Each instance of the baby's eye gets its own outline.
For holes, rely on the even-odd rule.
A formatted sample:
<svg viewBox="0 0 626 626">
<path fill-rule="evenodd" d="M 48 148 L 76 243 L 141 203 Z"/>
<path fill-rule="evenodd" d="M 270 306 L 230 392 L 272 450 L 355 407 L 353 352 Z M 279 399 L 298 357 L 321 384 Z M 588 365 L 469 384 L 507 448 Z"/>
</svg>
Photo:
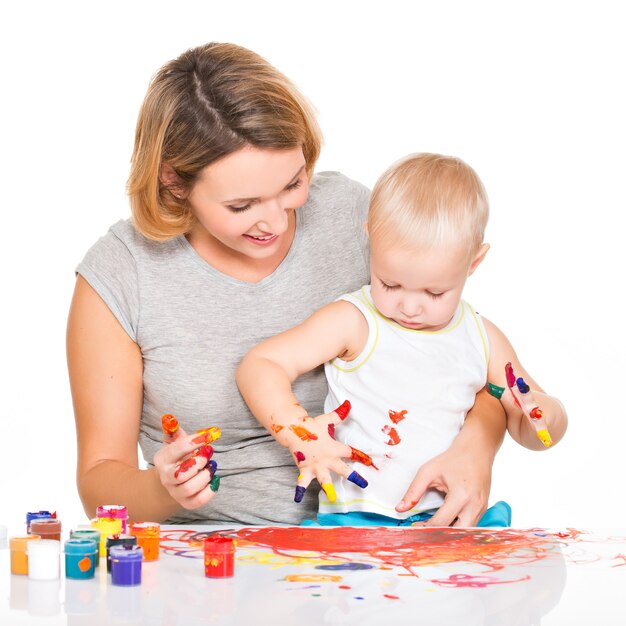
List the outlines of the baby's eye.
<svg viewBox="0 0 626 626">
<path fill-rule="evenodd" d="M 379 279 L 379 281 L 384 290 L 394 290 L 399 288 L 401 286 L 399 285 L 389 285 L 387 284 L 383 281 Z"/>
<path fill-rule="evenodd" d="M 434 292 L 427 291 L 427 293 L 431 298 L 435 299 L 439 298 L 443 296 L 445 292 L 436 293 Z"/>
</svg>

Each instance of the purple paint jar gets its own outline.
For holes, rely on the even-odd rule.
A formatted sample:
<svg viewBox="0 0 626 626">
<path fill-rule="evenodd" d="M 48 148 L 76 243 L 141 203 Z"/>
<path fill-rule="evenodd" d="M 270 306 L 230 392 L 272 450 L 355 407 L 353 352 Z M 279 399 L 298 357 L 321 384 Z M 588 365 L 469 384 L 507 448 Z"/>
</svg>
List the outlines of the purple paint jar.
<svg viewBox="0 0 626 626">
<path fill-rule="evenodd" d="M 119 545 L 111 547 L 109 552 L 111 565 L 112 584 L 120 586 L 133 586 L 141 584 L 141 576 L 143 556 L 143 549 L 138 545 L 130 546 Z"/>
<path fill-rule="evenodd" d="M 121 546 L 128 547 L 137 545 L 138 541 L 136 536 L 127 534 L 115 534 L 107 537 L 105 542 L 106 548 L 107 572 L 111 573 L 111 562 L 110 551 L 113 546 Z"/>
</svg>

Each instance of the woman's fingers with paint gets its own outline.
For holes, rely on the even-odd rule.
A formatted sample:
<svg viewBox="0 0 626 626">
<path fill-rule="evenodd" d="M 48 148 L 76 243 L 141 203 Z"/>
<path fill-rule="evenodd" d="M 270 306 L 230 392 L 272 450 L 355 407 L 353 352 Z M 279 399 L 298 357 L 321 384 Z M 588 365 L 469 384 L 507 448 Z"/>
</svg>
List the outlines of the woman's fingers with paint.
<svg viewBox="0 0 626 626">
<path fill-rule="evenodd" d="M 552 446 L 552 439 L 547 427 L 541 408 L 539 407 L 529 386 L 522 377 L 517 378 L 510 362 L 505 365 L 505 373 L 508 388 L 516 405 L 523 413 L 530 422 L 542 443 L 546 447 Z"/>
<path fill-rule="evenodd" d="M 169 414 L 164 414 L 161 419 L 163 435 L 164 435 L 163 442 L 167 444 L 171 443 L 185 436 L 186 434 L 184 430 L 180 426 L 177 418 L 173 415 Z"/>
<path fill-rule="evenodd" d="M 170 494 L 183 508 L 190 509 L 194 509 L 204 505 L 214 497 L 219 488 L 219 476 L 215 475 L 211 475 L 209 471 L 200 470 L 183 482 L 179 484 L 172 486 L 168 489 Z"/>
</svg>

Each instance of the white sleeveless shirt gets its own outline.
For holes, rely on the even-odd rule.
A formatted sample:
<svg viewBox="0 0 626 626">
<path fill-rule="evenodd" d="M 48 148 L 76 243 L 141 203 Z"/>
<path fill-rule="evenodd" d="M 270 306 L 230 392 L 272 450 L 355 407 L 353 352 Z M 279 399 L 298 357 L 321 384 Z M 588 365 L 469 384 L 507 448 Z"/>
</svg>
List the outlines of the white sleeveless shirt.
<svg viewBox="0 0 626 626">
<path fill-rule="evenodd" d="M 447 449 L 458 434 L 479 390 L 486 384 L 489 347 L 484 325 L 478 314 L 466 302 L 461 301 L 450 323 L 444 328 L 435 332 L 407 329 L 380 314 L 372 303 L 369 286 L 340 298 L 353 304 L 364 314 L 369 326 L 368 341 L 362 353 L 353 361 L 347 362 L 337 358 L 324 365 L 329 391 L 325 404 L 325 412 L 331 411 L 347 399 L 353 405 L 348 418 L 336 428 L 336 439 L 370 455 L 377 469 L 354 462 L 349 464 L 370 483 L 365 490 L 342 478 L 333 477 L 337 500 L 332 503 L 320 492 L 319 512 L 326 513 L 365 511 L 403 519 L 420 512 L 441 506 L 444 498 L 440 492 L 430 489 L 410 511 L 398 513 L 395 509 L 418 470 L 425 462 Z"/>
</svg>

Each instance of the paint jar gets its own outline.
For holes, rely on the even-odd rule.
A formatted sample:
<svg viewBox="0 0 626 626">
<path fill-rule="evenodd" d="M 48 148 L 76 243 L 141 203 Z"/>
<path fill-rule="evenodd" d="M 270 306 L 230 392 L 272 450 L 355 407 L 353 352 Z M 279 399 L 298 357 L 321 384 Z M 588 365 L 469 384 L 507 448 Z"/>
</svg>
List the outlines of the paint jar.
<svg viewBox="0 0 626 626">
<path fill-rule="evenodd" d="M 28 575 L 30 580 L 40 580 L 45 581 L 58 579 L 60 575 L 60 541 L 43 538 L 37 541 L 32 541 L 27 543 L 28 568 Z"/>
<path fill-rule="evenodd" d="M 106 557 L 106 540 L 107 536 L 120 534 L 122 531 L 122 521 L 118 518 L 95 518 L 91 520 L 91 527 L 100 530 L 101 534 L 99 549 L 99 553 L 100 557 Z"/>
<path fill-rule="evenodd" d="M 124 534 L 120 534 L 118 535 L 112 535 L 106 538 L 106 550 L 107 572 L 111 573 L 111 549 L 116 546 L 128 547 L 137 546 L 137 537 L 132 535 Z"/>
<path fill-rule="evenodd" d="M 7 540 L 7 528 L 4 526 L 0 525 L 0 549 L 3 549 L 8 547 Z"/>
<path fill-rule="evenodd" d="M 60 542 L 61 538 L 62 524 L 60 520 L 52 518 L 46 519 L 37 519 L 32 521 L 30 525 L 30 530 L 31 534 L 38 534 L 42 539 L 51 540 L 55 540 Z"/>
<path fill-rule="evenodd" d="M 37 541 L 42 540 L 40 536 L 31 534 L 24 536 L 10 538 L 11 562 L 11 573 L 19 575 L 28 575 L 28 565 L 27 544 L 32 541 Z"/>
<path fill-rule="evenodd" d="M 87 528 L 78 528 L 80 529 L 70 530 L 70 539 L 86 540 L 90 540 L 95 542 L 97 547 L 99 548 L 101 536 L 101 532 L 97 529 Z M 100 554 L 98 549 L 95 555 L 95 567 L 99 567 L 99 560 Z"/>
<path fill-rule="evenodd" d="M 122 524 L 121 532 L 126 534 L 128 516 L 127 507 L 120 505 L 103 505 L 97 507 L 96 516 L 98 518 L 120 519 Z"/>
<path fill-rule="evenodd" d="M 56 519 L 56 513 L 51 512 L 43 510 L 42 511 L 32 512 L 27 512 L 26 517 L 26 523 L 27 533 L 31 534 L 30 527 L 31 522 L 35 520 L 48 519 Z"/>
<path fill-rule="evenodd" d="M 143 551 L 141 547 L 137 545 L 119 545 L 111 547 L 110 551 L 112 584 L 120 586 L 132 586 L 141 584 L 141 576 L 143 557 Z"/>
<path fill-rule="evenodd" d="M 65 542 L 64 548 L 65 556 L 65 573 L 67 578 L 74 579 L 86 579 L 93 578 L 95 574 L 96 559 L 98 554 L 98 543 L 92 539 L 82 539 L 72 538 Z"/>
<path fill-rule="evenodd" d="M 138 543 L 142 548 L 144 552 L 144 561 L 154 561 L 159 558 L 160 542 L 160 524 L 153 522 L 137 522 L 130 524 L 129 531 L 132 535 L 136 536 Z"/>
<path fill-rule="evenodd" d="M 235 547 L 233 539 L 224 537 L 209 537 L 204 539 L 204 555 L 205 577 L 218 578 L 232 577 L 234 573 Z"/>
</svg>

